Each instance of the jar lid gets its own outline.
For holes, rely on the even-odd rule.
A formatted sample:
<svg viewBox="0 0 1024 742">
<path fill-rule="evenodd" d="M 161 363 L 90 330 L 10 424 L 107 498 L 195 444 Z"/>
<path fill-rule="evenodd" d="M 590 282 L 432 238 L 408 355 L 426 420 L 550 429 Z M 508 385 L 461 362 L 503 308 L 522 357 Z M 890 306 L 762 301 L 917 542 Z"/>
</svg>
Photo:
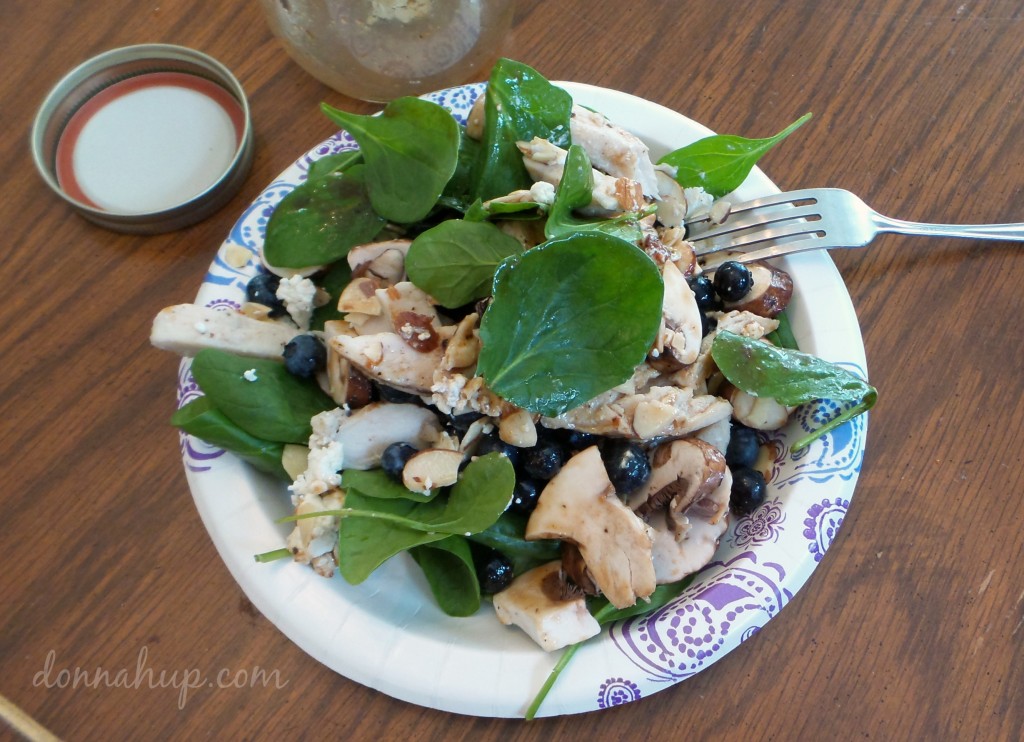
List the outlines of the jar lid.
<svg viewBox="0 0 1024 742">
<path fill-rule="evenodd" d="M 248 103 L 241 85 L 226 67 L 208 56 L 189 48 L 160 44 L 144 44 L 110 50 L 77 66 L 51 90 L 37 113 L 31 137 L 34 160 L 45 182 L 80 214 L 98 225 L 117 231 L 149 234 L 175 230 L 202 220 L 223 206 L 240 188 L 252 164 L 253 139 Z"/>
</svg>

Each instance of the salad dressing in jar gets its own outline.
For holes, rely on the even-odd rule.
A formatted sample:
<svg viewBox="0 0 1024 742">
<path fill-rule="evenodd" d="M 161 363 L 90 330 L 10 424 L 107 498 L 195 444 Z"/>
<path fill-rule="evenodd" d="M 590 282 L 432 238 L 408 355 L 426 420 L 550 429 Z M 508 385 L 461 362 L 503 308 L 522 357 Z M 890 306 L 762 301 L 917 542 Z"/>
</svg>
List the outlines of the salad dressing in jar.
<svg viewBox="0 0 1024 742">
<path fill-rule="evenodd" d="M 450 86 L 481 75 L 498 56 L 509 30 L 514 6 L 512 0 L 260 0 L 271 28 L 292 58 L 309 73 L 341 93 L 357 99 L 380 102 L 406 95 L 416 95 Z"/>
</svg>

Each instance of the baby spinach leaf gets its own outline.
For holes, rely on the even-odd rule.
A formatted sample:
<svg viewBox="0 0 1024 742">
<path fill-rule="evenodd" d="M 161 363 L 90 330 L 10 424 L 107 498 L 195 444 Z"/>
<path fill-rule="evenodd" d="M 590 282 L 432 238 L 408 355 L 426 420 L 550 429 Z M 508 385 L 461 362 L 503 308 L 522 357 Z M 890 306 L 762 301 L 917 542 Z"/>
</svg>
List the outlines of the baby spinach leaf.
<svg viewBox="0 0 1024 742">
<path fill-rule="evenodd" d="M 573 211 L 588 206 L 592 200 L 594 182 L 592 165 L 584 149 L 577 145 L 570 145 L 562 175 L 556 190 L 555 202 L 550 207 L 544 233 L 549 240 L 576 232 L 593 231 L 603 232 L 631 242 L 637 242 L 643 235 L 638 220 L 647 214 L 641 213 L 627 213 L 613 219 L 591 219 L 576 217 Z"/>
<path fill-rule="evenodd" d="M 810 119 L 812 114 L 807 113 L 777 134 L 766 139 L 748 139 L 733 135 L 716 135 L 707 137 L 667 154 L 659 160 L 659 164 L 667 164 L 677 168 L 676 179 L 683 187 L 703 187 L 712 197 L 721 197 L 739 187 L 758 161 L 767 151 Z"/>
<path fill-rule="evenodd" d="M 351 280 L 351 268 L 346 260 L 339 260 L 332 264 L 322 278 L 317 279 L 317 284 L 330 295 L 330 300 L 324 305 L 314 309 L 310 326 L 312 330 L 323 330 L 325 322 L 344 318 L 344 313 L 337 309 L 338 300 L 342 291 Z"/>
<path fill-rule="evenodd" d="M 450 534 L 414 529 L 384 520 L 367 517 L 342 517 L 339 526 L 338 556 L 339 571 L 344 579 L 354 585 L 364 581 L 383 563 L 397 554 L 417 546 L 446 538 Z M 367 513 L 381 512 L 406 518 L 418 505 L 408 500 L 400 499 L 381 499 L 367 497 L 356 491 L 347 491 L 345 499 L 345 510 L 362 511 Z"/>
<path fill-rule="evenodd" d="M 434 499 L 441 490 L 437 488 L 431 490 L 429 495 L 413 492 L 394 480 L 381 469 L 359 470 L 348 469 L 342 473 L 342 487 L 349 491 L 356 491 L 365 497 L 384 499 L 403 499 L 415 502 L 425 502 Z"/>
<path fill-rule="evenodd" d="M 793 350 L 799 350 L 799 346 L 793 333 L 791 324 L 786 311 L 782 310 L 775 318 L 779 323 L 777 328 L 766 336 L 771 343 L 776 346 Z"/>
<path fill-rule="evenodd" d="M 514 574 L 522 574 L 537 566 L 560 558 L 561 550 L 560 542 L 555 540 L 525 540 L 527 517 L 506 511 L 496 522 L 486 529 L 470 536 L 470 540 L 500 552 L 512 561 Z"/>
<path fill-rule="evenodd" d="M 410 280 L 433 297 L 444 307 L 453 308 L 489 295 L 495 271 L 502 260 L 523 250 L 522 243 L 489 222 L 475 222 L 460 220 L 448 220 L 416 236 L 410 247 L 405 264 Z"/>
<path fill-rule="evenodd" d="M 453 535 L 442 540 L 412 548 L 409 553 L 422 570 L 438 604 L 447 615 L 458 617 L 472 616 L 480 607 L 480 586 L 477 578 L 469 545 L 465 538 Z"/>
<path fill-rule="evenodd" d="M 554 417 L 627 380 L 648 352 L 661 320 L 663 285 L 657 267 L 639 248 L 618 238 L 596 232 L 572 235 L 550 241 L 502 262 L 495 276 L 492 302 L 484 316 L 481 327 L 482 348 L 477 369 L 494 392 L 526 410 Z"/>
<path fill-rule="evenodd" d="M 221 412 L 214 407 L 208 396 L 202 396 L 191 401 L 177 410 L 171 418 L 171 423 L 185 432 L 210 444 L 227 450 L 238 456 L 260 470 L 290 481 L 282 465 L 283 444 L 261 439 L 251 435 L 232 422 Z"/>
<path fill-rule="evenodd" d="M 711 348 L 712 358 L 730 383 L 755 397 L 770 397 L 784 405 L 793 406 L 819 399 L 856 402 L 856 404 L 811 434 L 795 442 L 790 450 L 799 451 L 820 436 L 871 408 L 877 400 L 877 389 L 847 370 L 814 356 L 794 350 L 776 347 L 729 332 L 721 332 L 716 335 Z"/>
<path fill-rule="evenodd" d="M 356 165 L 344 172 L 332 171 L 318 177 L 312 177 L 285 196 L 275 209 L 268 221 L 264 246 L 264 257 L 270 265 L 287 268 L 302 268 L 327 264 L 343 258 L 353 246 L 371 241 L 384 225 L 384 220 L 373 211 L 364 186 L 364 166 Z"/>
<path fill-rule="evenodd" d="M 532 182 L 523 164 L 516 142 L 539 137 L 547 139 L 558 146 L 567 147 L 570 142 L 570 118 L 573 100 L 566 91 L 553 85 L 535 70 L 527 65 L 507 59 L 501 59 L 492 69 L 486 93 L 484 129 L 482 148 L 474 175 L 473 197 L 485 200 L 504 195 L 521 188 L 528 188 Z"/>
<path fill-rule="evenodd" d="M 333 173 L 344 172 L 362 161 L 362 151 L 355 149 L 339 153 L 327 155 L 311 163 L 308 171 L 307 180 L 312 180 Z"/>
<path fill-rule="evenodd" d="M 448 111 L 435 103 L 412 97 L 403 97 L 390 102 L 379 116 L 367 116 L 348 113 L 322 104 L 322 110 L 334 122 L 348 131 L 359 144 L 365 161 L 367 191 L 374 210 L 384 218 L 399 223 L 412 223 L 420 220 L 430 212 L 456 170 L 458 164 L 460 132 L 458 124 Z"/>
<path fill-rule="evenodd" d="M 191 373 L 211 404 L 242 430 L 255 437 L 270 441 L 306 445 L 311 433 L 310 418 L 336 406 L 314 383 L 301 380 L 288 372 L 282 363 L 263 359 L 248 358 L 213 349 L 203 349 L 193 359 Z M 256 381 L 249 381 L 242 375 L 251 369 L 255 371 Z"/>
<path fill-rule="evenodd" d="M 481 142 L 468 136 L 464 128 L 461 124 L 458 128 L 459 134 L 459 144 L 456 168 L 444 189 L 440 203 L 463 213 L 473 201 L 471 195 L 474 173 L 482 148 Z"/>
<path fill-rule="evenodd" d="M 492 453 L 472 461 L 446 496 L 419 503 L 399 498 L 388 499 L 365 496 L 355 489 L 347 491 L 344 510 L 323 513 L 341 516 L 339 531 L 339 564 L 342 575 L 353 584 L 363 581 L 382 563 L 396 554 L 416 546 L 437 541 L 449 535 L 474 534 L 491 526 L 506 508 L 511 499 L 515 478 L 511 463 L 503 455 Z"/>
</svg>

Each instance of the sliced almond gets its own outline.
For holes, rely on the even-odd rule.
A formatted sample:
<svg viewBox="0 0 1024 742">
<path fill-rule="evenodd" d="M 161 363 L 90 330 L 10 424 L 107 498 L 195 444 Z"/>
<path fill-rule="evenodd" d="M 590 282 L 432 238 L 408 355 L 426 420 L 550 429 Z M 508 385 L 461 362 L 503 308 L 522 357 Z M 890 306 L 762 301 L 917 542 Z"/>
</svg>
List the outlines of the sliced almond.
<svg viewBox="0 0 1024 742">
<path fill-rule="evenodd" d="M 463 460 L 462 452 L 446 449 L 427 449 L 414 454 L 406 463 L 402 474 L 404 486 L 411 491 L 426 494 L 436 488 L 449 486 L 455 483 L 458 478 L 459 468 Z"/>
<path fill-rule="evenodd" d="M 374 316 L 380 315 L 384 309 L 376 295 L 376 290 L 381 287 L 379 280 L 369 276 L 353 279 L 344 289 L 339 298 L 338 311 L 346 313 L 353 312 Z"/>
</svg>

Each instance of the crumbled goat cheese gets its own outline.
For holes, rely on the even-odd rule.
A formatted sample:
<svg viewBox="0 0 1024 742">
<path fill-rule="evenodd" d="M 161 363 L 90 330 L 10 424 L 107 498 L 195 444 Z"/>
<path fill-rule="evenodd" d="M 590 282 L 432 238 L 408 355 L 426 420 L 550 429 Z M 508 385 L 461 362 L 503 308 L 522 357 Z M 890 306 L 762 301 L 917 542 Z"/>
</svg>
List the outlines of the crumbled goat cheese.
<svg viewBox="0 0 1024 742">
<path fill-rule="evenodd" d="M 300 329 L 308 330 L 312 316 L 317 288 L 311 280 L 298 275 L 282 279 L 276 292 L 276 297 L 283 302 L 291 318 Z"/>
<path fill-rule="evenodd" d="M 341 424 L 348 415 L 344 409 L 336 408 L 316 415 L 311 419 L 312 433 L 309 439 L 309 451 L 306 471 L 299 475 L 289 488 L 292 493 L 293 504 L 297 504 L 302 498 L 311 495 L 320 494 L 340 485 L 341 479 L 340 472 L 344 464 L 344 452 L 342 444 L 336 439 Z"/>
<path fill-rule="evenodd" d="M 545 181 L 538 181 L 533 184 L 529 190 L 531 197 L 536 203 L 544 205 L 553 205 L 555 198 L 555 188 L 552 184 Z"/>
<path fill-rule="evenodd" d="M 247 370 L 243 373 L 243 377 L 246 381 L 253 382 L 258 380 L 256 369 L 252 368 Z"/>
</svg>

